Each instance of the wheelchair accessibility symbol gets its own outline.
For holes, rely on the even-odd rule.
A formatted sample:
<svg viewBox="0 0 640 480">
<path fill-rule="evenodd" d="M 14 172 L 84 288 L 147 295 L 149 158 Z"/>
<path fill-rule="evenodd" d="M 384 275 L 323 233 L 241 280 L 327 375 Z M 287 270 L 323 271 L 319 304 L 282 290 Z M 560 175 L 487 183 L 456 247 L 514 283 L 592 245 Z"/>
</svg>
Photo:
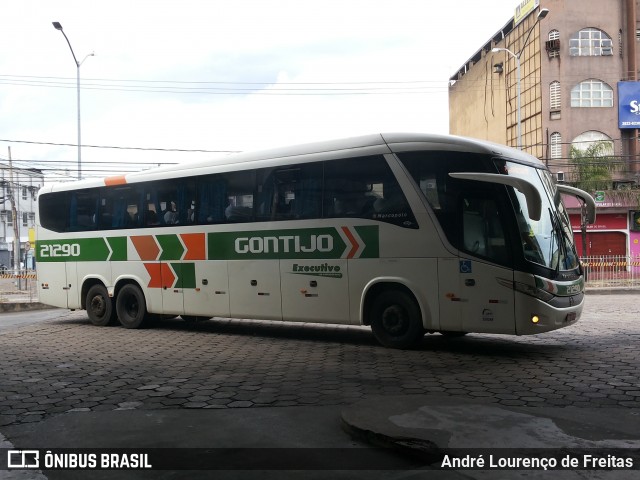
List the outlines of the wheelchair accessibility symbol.
<svg viewBox="0 0 640 480">
<path fill-rule="evenodd" d="M 472 273 L 472 261 L 470 260 L 460 260 L 459 263 L 459 267 L 460 273 L 464 273 L 469 274 L 467 273 Z"/>
</svg>

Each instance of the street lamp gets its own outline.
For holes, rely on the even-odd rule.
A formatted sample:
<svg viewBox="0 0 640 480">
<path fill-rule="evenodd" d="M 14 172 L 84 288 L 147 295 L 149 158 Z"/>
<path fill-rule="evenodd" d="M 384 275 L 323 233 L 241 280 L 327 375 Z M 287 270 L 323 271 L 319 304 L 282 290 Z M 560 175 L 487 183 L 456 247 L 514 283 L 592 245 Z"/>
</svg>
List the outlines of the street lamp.
<svg viewBox="0 0 640 480">
<path fill-rule="evenodd" d="M 55 29 L 60 31 L 63 35 L 68 44 L 77 68 L 77 133 L 78 141 L 77 139 L 78 155 L 78 179 L 81 179 L 81 131 L 80 98 L 80 67 L 89 56 L 94 56 L 94 53 L 87 54 L 82 61 L 78 61 L 68 38 L 65 33 L 62 26 L 59 22 L 51 22 Z"/>
<path fill-rule="evenodd" d="M 493 47 L 492 52 L 495 53 L 501 51 L 505 52 L 514 58 L 516 62 L 517 80 L 516 88 L 517 98 L 517 148 L 522 150 L 521 101 L 521 65 L 520 58 L 533 30 L 539 21 L 547 16 L 550 10 L 543 8 L 538 13 L 535 21 L 533 25 L 529 30 L 527 34 L 520 50 L 517 54 L 506 48 Z"/>
</svg>

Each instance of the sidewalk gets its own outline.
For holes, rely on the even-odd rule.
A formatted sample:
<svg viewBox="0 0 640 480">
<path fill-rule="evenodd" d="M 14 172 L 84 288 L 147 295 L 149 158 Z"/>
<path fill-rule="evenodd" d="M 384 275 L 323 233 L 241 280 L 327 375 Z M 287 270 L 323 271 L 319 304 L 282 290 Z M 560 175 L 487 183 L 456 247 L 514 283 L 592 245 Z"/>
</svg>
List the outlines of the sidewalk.
<svg viewBox="0 0 640 480">
<path fill-rule="evenodd" d="M 458 397 L 431 395 L 414 395 L 410 396 L 384 396 L 366 399 L 342 410 L 342 420 L 345 430 L 356 436 L 382 446 L 392 446 L 413 454 L 433 454 L 433 449 L 456 448 L 485 448 L 490 449 L 513 448 L 631 448 L 640 450 L 640 403 L 638 408 L 526 407 L 512 407 Z"/>
<path fill-rule="evenodd" d="M 13 442 L 4 442 L 4 447 L 52 449 L 65 448 L 128 448 L 137 451 L 165 447 L 164 455 L 188 455 L 193 465 L 201 465 L 201 472 L 178 471 L 91 471 L 94 479 L 203 478 L 230 479 L 366 479 L 370 480 L 435 478 L 452 480 L 537 479 L 628 479 L 634 476 L 630 468 L 598 468 L 585 463 L 584 454 L 610 461 L 611 453 L 640 468 L 640 409 L 548 407 L 512 408 L 455 397 L 431 395 L 372 396 L 349 406 L 271 407 L 258 408 L 138 411 L 134 405 L 116 411 L 92 412 L 76 411 L 51 417 L 42 422 L 9 426 L 2 430 Z M 515 459 L 527 457 L 534 459 L 573 457 L 581 464 L 578 468 L 551 472 L 541 468 L 517 469 L 488 467 L 489 457 Z M 39 471 L 27 477 L 17 476 L 28 472 L 15 472 L 11 479 L 65 480 L 86 478 L 87 472 L 49 471 L 44 478 Z M 488 468 L 465 469 L 448 465 L 456 460 L 483 457 Z M 174 451 L 176 446 L 190 450 Z"/>
</svg>

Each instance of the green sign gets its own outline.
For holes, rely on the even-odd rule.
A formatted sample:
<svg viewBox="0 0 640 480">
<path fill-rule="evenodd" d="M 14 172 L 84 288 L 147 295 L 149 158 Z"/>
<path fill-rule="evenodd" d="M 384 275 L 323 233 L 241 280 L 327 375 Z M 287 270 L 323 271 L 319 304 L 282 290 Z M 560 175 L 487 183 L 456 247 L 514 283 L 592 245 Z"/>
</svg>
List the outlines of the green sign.
<svg viewBox="0 0 640 480">
<path fill-rule="evenodd" d="M 355 227 L 333 227 L 280 230 L 262 230 L 239 232 L 209 233 L 206 237 L 208 249 L 207 260 L 267 259 L 332 259 L 379 258 L 379 226 L 357 226 Z M 60 240 L 45 240 L 36 242 L 37 262 L 89 261 L 123 261 L 130 260 L 127 255 L 128 237 L 86 238 Z M 167 234 L 143 236 L 148 242 L 133 245 L 143 261 L 164 261 L 196 259 L 188 256 L 188 243 L 185 235 Z M 201 260 L 205 256 L 203 243 Z M 204 244 L 204 234 L 199 234 L 202 240 Z"/>
<path fill-rule="evenodd" d="M 208 235 L 208 259 L 284 259 L 377 258 L 379 254 L 378 226 L 299 229 L 282 230 L 212 233 Z"/>
<path fill-rule="evenodd" d="M 127 260 L 127 237 L 111 237 L 109 238 L 88 238 L 65 240 L 49 240 L 36 242 L 36 258 L 38 262 L 92 261 L 123 260 Z"/>
</svg>

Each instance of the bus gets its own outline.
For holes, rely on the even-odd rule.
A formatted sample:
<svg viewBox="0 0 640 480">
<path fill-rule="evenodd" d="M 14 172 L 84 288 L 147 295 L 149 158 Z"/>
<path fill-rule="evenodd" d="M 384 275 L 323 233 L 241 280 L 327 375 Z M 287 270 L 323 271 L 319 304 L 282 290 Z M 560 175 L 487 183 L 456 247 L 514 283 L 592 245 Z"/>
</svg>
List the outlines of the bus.
<svg viewBox="0 0 640 480">
<path fill-rule="evenodd" d="M 206 162 L 186 163 L 100 179 L 90 179 L 44 186 L 38 196 L 36 248 L 39 300 L 52 306 L 86 310 L 89 320 L 97 327 L 115 323 L 134 330 L 160 318 L 180 316 L 190 322 L 216 317 L 368 325 L 380 344 L 394 348 L 411 348 L 428 332 L 454 336 L 475 333 L 525 335 L 552 331 L 578 322 L 584 303 L 584 278 L 561 193 L 577 196 L 584 201 L 588 223 L 595 220 L 595 203 L 587 192 L 555 183 L 550 172 L 539 159 L 517 150 L 479 140 L 443 135 L 396 133 L 364 136 L 234 155 Z"/>
</svg>

